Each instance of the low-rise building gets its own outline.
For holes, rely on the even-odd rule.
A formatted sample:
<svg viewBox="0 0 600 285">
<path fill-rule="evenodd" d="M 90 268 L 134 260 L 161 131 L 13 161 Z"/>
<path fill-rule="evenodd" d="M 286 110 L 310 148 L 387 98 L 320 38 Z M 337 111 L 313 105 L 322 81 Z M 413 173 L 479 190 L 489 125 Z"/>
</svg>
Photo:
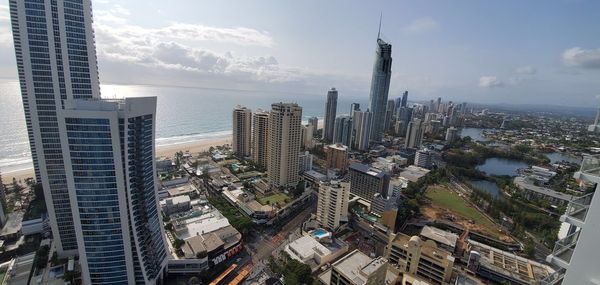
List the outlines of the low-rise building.
<svg viewBox="0 0 600 285">
<path fill-rule="evenodd" d="M 420 237 L 424 240 L 431 240 L 435 242 L 438 246 L 440 248 L 452 253 L 455 251 L 457 242 L 459 237 L 458 235 L 447 231 L 442 230 L 438 228 L 430 226 L 424 226 L 420 233 Z"/>
<path fill-rule="evenodd" d="M 568 194 L 556 191 L 545 187 L 537 186 L 531 180 L 527 178 L 522 176 L 514 177 L 514 183 L 525 195 L 529 200 L 536 199 L 541 199 L 545 200 L 554 205 L 563 206 L 567 205 L 569 202 L 575 198 L 575 196 Z"/>
<path fill-rule="evenodd" d="M 318 241 L 313 237 L 309 235 L 305 235 L 293 241 L 287 245 L 284 250 L 290 255 L 290 257 L 310 266 L 313 272 L 317 270 L 320 267 L 330 262 L 348 251 L 348 247 L 346 244 L 342 244 L 338 241 L 334 241 L 329 243 L 323 243 Z"/>
<path fill-rule="evenodd" d="M 385 256 L 389 261 L 390 267 L 394 268 L 400 273 L 407 273 L 421 278 L 429 282 L 436 284 L 442 284 L 450 281 L 452 274 L 454 262 L 454 258 L 450 252 L 437 247 L 436 243 L 430 240 L 423 242 L 420 237 L 416 236 L 411 237 L 401 233 L 396 234 L 391 233 Z"/>
<path fill-rule="evenodd" d="M 432 164 L 432 156 L 429 150 L 425 149 L 416 152 L 414 163 L 414 165 L 419 167 L 428 169 L 431 168 Z"/>
<path fill-rule="evenodd" d="M 312 170 L 313 164 L 313 158 L 312 153 L 311 155 L 309 151 L 299 152 L 299 169 L 300 173 L 301 173 Z"/>
<path fill-rule="evenodd" d="M 430 172 L 430 170 L 420 167 L 412 165 L 406 167 L 400 174 L 399 173 L 400 177 L 404 178 L 411 182 L 417 182 L 420 178 L 424 176 L 428 173 Z"/>
<path fill-rule="evenodd" d="M 181 195 L 179 196 L 172 197 L 160 201 L 160 203 L 162 210 L 165 215 L 170 215 L 174 213 L 186 211 L 191 209 L 191 200 L 189 196 L 185 195 Z"/>
<path fill-rule="evenodd" d="M 468 256 L 468 261 L 467 268 L 472 272 L 485 279 L 495 282 L 505 284 L 516 284 L 520 285 L 533 284 L 537 284 L 555 272 L 551 267 L 516 255 L 469 239 L 467 249 L 465 252 Z"/>
<path fill-rule="evenodd" d="M 376 285 L 387 284 L 387 267 L 388 263 L 386 259 L 382 257 L 378 257 L 374 259 L 357 250 L 355 250 L 341 258 L 332 264 L 331 268 L 319 275 L 319 280 L 323 283 L 329 285 Z"/>
</svg>

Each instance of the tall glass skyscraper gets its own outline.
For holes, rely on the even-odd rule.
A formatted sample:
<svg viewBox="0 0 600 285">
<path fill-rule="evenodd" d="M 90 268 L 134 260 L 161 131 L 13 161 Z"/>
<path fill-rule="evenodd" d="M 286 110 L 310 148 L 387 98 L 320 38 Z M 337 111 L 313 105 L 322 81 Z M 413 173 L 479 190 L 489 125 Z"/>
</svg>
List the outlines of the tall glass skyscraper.
<svg viewBox="0 0 600 285">
<path fill-rule="evenodd" d="M 60 139 L 57 118 L 57 112 L 62 109 L 64 100 L 73 99 L 88 99 L 100 97 L 97 63 L 92 26 L 91 5 L 90 0 L 9 0 L 12 29 L 19 78 L 30 145 L 37 181 L 42 183 L 52 231 L 59 256 L 73 255 L 77 253 L 77 243 L 74 228 L 61 145 L 66 142 Z"/>
<path fill-rule="evenodd" d="M 158 203 L 157 178 L 155 171 L 154 152 L 156 97 L 130 98 L 122 100 L 65 100 L 65 109 L 58 112 L 58 120 L 66 171 L 66 177 L 74 218 L 74 226 L 79 247 L 79 256 L 84 284 L 155 284 L 157 279 L 162 279 L 162 272 L 167 261 L 167 251 Z"/>
<path fill-rule="evenodd" d="M 333 140 L 335 120 L 336 118 L 337 105 L 338 95 L 338 91 L 334 88 L 328 91 L 324 117 L 324 123 L 323 128 L 322 139 L 327 142 L 331 142 Z"/>
<path fill-rule="evenodd" d="M 391 75 L 392 56 L 391 58 L 392 46 L 390 44 L 381 39 L 378 34 L 376 56 L 373 68 L 372 81 L 371 83 L 369 107 L 373 115 L 371 133 L 371 140 L 375 142 L 380 142 L 383 137 L 386 112 Z"/>
</svg>

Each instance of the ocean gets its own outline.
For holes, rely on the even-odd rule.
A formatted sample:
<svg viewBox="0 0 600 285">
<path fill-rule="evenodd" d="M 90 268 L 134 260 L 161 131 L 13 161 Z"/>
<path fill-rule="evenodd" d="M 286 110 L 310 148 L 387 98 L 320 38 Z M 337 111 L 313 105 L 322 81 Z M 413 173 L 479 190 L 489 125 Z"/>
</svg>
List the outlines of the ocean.
<svg viewBox="0 0 600 285">
<path fill-rule="evenodd" d="M 272 103 L 279 102 L 295 102 L 302 106 L 304 121 L 313 116 L 323 119 L 327 90 L 323 90 L 322 94 L 306 94 L 264 91 L 251 91 L 155 86 L 125 85 L 101 85 L 102 98 L 111 98 L 157 96 L 157 147 L 226 137 L 231 135 L 232 116 L 231 111 L 238 104 L 254 110 L 258 108 L 269 110 Z M 0 172 L 7 173 L 32 168 L 32 163 L 21 98 L 18 82 L 0 82 L 0 120 L 4 123 L 0 125 L 0 146 Z M 360 103 L 363 110 L 368 106 L 368 93 L 360 98 L 351 98 L 345 97 L 343 91 L 339 91 L 337 115 L 348 114 L 350 110 L 350 104 L 354 102 Z"/>
</svg>

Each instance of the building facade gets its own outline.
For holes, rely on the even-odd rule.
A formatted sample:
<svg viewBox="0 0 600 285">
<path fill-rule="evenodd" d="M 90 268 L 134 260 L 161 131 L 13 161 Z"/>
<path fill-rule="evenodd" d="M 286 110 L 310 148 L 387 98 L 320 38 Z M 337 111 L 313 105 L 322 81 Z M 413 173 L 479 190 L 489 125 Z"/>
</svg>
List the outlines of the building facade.
<svg viewBox="0 0 600 285">
<path fill-rule="evenodd" d="M 421 149 L 423 150 L 418 150 L 415 155 L 414 165 L 420 167 L 429 169 L 432 165 L 432 155 L 429 150 L 425 149 Z"/>
<path fill-rule="evenodd" d="M 295 187 L 299 181 L 299 169 L 298 154 L 300 151 L 301 139 L 301 128 L 302 108 L 294 103 L 274 103 L 270 112 L 268 133 L 269 139 L 268 164 L 267 164 L 269 184 L 273 187 Z"/>
<path fill-rule="evenodd" d="M 313 158 L 312 153 L 311 155 L 309 151 L 299 152 L 299 170 L 301 173 L 312 170 L 313 162 Z"/>
<path fill-rule="evenodd" d="M 383 137 L 387 102 L 391 77 L 391 71 L 392 59 L 391 55 L 392 49 L 392 45 L 381 39 L 378 34 L 376 54 L 373 70 L 369 101 L 369 108 L 373 114 L 373 117 L 370 137 L 371 141 L 380 142 Z"/>
<path fill-rule="evenodd" d="M 252 129 L 252 158 L 255 164 L 262 168 L 267 168 L 268 158 L 268 146 L 269 138 L 268 134 L 269 126 L 269 113 L 265 111 L 259 110 L 253 114 Z"/>
<path fill-rule="evenodd" d="M 63 108 L 63 101 L 69 99 L 100 98 L 99 82 L 92 21 L 91 0 L 84 0 L 77 3 L 70 1 L 56 1 L 10 0 L 9 4 L 15 52 L 29 141 L 37 180 L 43 186 L 50 223 L 59 256 L 68 256 L 77 254 L 77 242 L 73 225 L 73 218 L 65 176 L 65 165 L 61 147 L 65 142 L 61 141 L 57 125 L 57 112 Z"/>
<path fill-rule="evenodd" d="M 317 207 L 316 220 L 318 221 L 319 225 L 330 230 L 335 230 L 340 226 L 340 222 L 348 222 L 348 207 L 350 188 L 349 182 L 332 181 L 330 182 L 323 182 L 319 183 L 318 200 Z"/>
<path fill-rule="evenodd" d="M 424 127 L 423 123 L 421 119 L 413 119 L 408 125 L 407 131 L 405 137 L 405 147 L 408 148 L 419 148 L 421 145 L 424 132 Z"/>
<path fill-rule="evenodd" d="M 336 116 L 338 95 L 338 91 L 334 88 L 330 89 L 327 94 L 327 99 L 325 109 L 323 130 L 322 139 L 327 142 L 331 142 L 333 139 L 334 131 L 334 127 Z"/>
<path fill-rule="evenodd" d="M 62 146 L 70 202 L 72 206 L 74 226 L 78 245 L 79 260 L 84 284 L 153 284 L 162 278 L 162 273 L 167 261 L 167 251 L 158 199 L 157 177 L 155 170 L 155 140 L 156 97 L 130 98 L 122 100 L 66 100 L 64 110 L 58 112 L 58 122 L 61 138 L 65 142 Z"/>
<path fill-rule="evenodd" d="M 326 165 L 327 169 L 337 169 L 343 172 L 347 171 L 348 163 L 348 147 L 344 145 L 340 144 L 334 144 L 325 147 L 326 159 Z"/>
<path fill-rule="evenodd" d="M 451 280 L 454 262 L 454 258 L 451 253 L 437 247 L 435 241 L 428 241 L 424 242 L 417 236 L 411 237 L 401 233 L 390 235 L 390 240 L 386 249 L 385 257 L 389 260 L 390 267 L 397 270 L 401 273 L 407 273 L 419 277 L 435 284 L 445 284 Z"/>
<path fill-rule="evenodd" d="M 361 151 L 365 151 L 369 149 L 370 138 L 372 119 L 372 113 L 368 111 L 354 111 L 353 116 L 353 125 L 354 129 L 353 144 L 353 148 Z"/>
<path fill-rule="evenodd" d="M 233 152 L 240 157 L 249 157 L 251 154 L 251 141 L 252 135 L 251 131 L 252 127 L 252 113 L 250 109 L 241 106 L 237 106 L 237 107 L 233 109 L 232 128 L 232 142 Z"/>
<path fill-rule="evenodd" d="M 353 134 L 353 122 L 352 117 L 348 116 L 340 116 L 335 119 L 333 143 L 340 143 L 346 146 L 350 147 L 351 145 Z"/>
<path fill-rule="evenodd" d="M 560 217 L 560 221 L 570 224 L 570 227 L 567 236 L 557 241 L 551 254 L 545 259 L 554 265 L 558 266 L 562 269 L 548 277 L 545 284 L 559 284 L 560 280 L 564 284 L 596 284 L 600 278 L 600 272 L 598 269 L 597 258 L 600 253 L 600 247 L 596 246 L 600 235 L 600 196 L 598 193 L 590 193 L 573 200 L 568 204 L 565 213 Z M 600 174 L 598 171 L 598 165 L 600 165 L 600 155 L 584 156 L 579 172 L 575 173 L 574 177 L 596 185 L 596 192 L 600 190 Z M 588 131 L 595 131 L 593 128 Z"/>
<path fill-rule="evenodd" d="M 377 169 L 371 168 L 367 165 L 356 163 L 352 163 L 349 168 L 351 187 L 351 193 L 371 202 L 375 194 L 379 194 L 386 199 L 389 186 L 390 176 L 386 173 Z"/>
</svg>

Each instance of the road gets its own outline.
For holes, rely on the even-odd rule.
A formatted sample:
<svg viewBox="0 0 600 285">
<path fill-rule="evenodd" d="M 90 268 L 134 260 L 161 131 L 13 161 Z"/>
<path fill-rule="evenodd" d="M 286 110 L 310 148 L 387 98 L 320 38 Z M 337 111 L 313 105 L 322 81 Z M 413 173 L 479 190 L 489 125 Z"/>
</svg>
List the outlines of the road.
<svg viewBox="0 0 600 285">
<path fill-rule="evenodd" d="M 251 249 L 253 262 L 257 263 L 265 260 L 281 245 L 282 241 L 286 240 L 289 234 L 294 231 L 300 229 L 300 227 L 304 221 L 308 220 L 314 209 L 315 204 L 313 200 L 307 207 L 286 223 L 283 227 L 277 234 L 272 236 L 263 232 L 254 232 L 254 234 L 259 236 L 256 237 L 257 241 L 249 243 L 248 245 Z"/>
</svg>

